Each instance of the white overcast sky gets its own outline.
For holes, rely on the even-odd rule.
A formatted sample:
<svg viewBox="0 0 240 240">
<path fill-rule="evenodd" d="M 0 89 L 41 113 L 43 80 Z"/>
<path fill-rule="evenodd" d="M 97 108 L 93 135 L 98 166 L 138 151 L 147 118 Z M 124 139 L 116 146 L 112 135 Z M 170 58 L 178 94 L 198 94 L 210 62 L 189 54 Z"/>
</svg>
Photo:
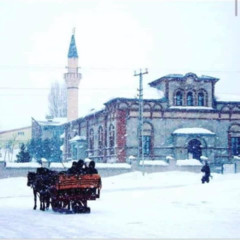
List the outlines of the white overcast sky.
<svg viewBox="0 0 240 240">
<path fill-rule="evenodd" d="M 51 82 L 58 81 L 63 81 L 63 75 L 67 61 L 67 54 L 73 27 L 76 28 L 76 41 L 79 57 L 79 63 L 83 77 L 80 84 L 79 97 L 79 105 L 80 115 L 93 108 L 99 106 L 111 97 L 136 96 L 138 85 L 138 78 L 133 76 L 134 70 L 147 67 L 149 71 L 149 75 L 144 75 L 144 82 L 147 83 L 169 73 L 177 73 L 184 74 L 188 72 L 193 72 L 199 75 L 208 75 L 220 78 L 216 86 L 216 92 L 240 95 L 240 16 L 235 17 L 234 0 L 222 1 L 205 0 L 203 1 L 143 0 L 63 0 L 0 0 L 0 130 L 29 126 L 31 122 L 31 117 L 43 120 L 48 112 L 48 103 L 47 98 Z"/>
</svg>

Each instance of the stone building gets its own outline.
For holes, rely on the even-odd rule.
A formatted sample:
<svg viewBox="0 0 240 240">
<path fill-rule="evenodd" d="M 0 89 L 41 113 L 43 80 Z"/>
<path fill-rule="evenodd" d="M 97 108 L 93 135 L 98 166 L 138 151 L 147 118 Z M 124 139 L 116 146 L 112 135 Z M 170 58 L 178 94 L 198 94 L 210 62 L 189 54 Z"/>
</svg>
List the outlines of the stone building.
<svg viewBox="0 0 240 240">
<path fill-rule="evenodd" d="M 163 92 L 163 97 L 158 99 L 144 99 L 143 149 L 145 159 L 159 160 L 171 156 L 177 159 L 198 159 L 202 156 L 208 157 L 209 160 L 216 163 L 229 161 L 232 157 L 240 155 L 240 99 L 228 100 L 217 99 L 215 95 L 215 85 L 219 79 L 207 76 L 198 77 L 195 73 L 189 73 L 185 75 L 179 75 L 173 74 L 162 77 L 150 83 L 151 87 Z M 65 125 L 65 158 L 78 158 L 84 152 L 86 156 L 100 162 L 124 162 L 128 160 L 129 156 L 137 156 L 139 140 L 137 128 L 138 124 L 138 99 L 124 98 L 116 98 L 105 103 L 105 108 L 94 113 L 70 122 Z M 81 140 L 80 142 L 72 140 L 74 137 Z"/>
</svg>

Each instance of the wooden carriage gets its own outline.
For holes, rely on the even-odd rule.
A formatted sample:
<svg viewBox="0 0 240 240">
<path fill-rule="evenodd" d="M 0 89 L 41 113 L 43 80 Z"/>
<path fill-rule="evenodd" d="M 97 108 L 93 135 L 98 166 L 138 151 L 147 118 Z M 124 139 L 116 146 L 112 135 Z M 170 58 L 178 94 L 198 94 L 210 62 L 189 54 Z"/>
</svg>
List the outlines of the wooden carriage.
<svg viewBox="0 0 240 240">
<path fill-rule="evenodd" d="M 95 200 L 100 197 L 101 183 L 101 179 L 100 175 L 96 174 L 76 175 L 62 174 L 58 174 L 55 180 L 55 184 L 51 186 L 50 190 L 51 200 L 52 209 L 55 211 L 66 212 L 70 211 L 76 213 L 89 213 L 90 209 L 87 205 L 87 200 Z"/>
<path fill-rule="evenodd" d="M 34 210 L 37 206 L 36 198 L 37 200 L 37 194 L 39 195 L 40 205 L 40 209 L 43 210 L 47 209 L 51 205 L 54 211 L 70 213 L 89 213 L 90 209 L 87 205 L 87 200 L 95 200 L 100 197 L 101 183 L 101 179 L 100 175 L 96 174 L 70 174 L 66 172 L 60 172 L 52 171 L 46 168 L 38 168 L 36 173 L 34 172 L 29 172 L 27 177 L 28 179 L 27 185 L 33 188 L 34 198 Z"/>
</svg>

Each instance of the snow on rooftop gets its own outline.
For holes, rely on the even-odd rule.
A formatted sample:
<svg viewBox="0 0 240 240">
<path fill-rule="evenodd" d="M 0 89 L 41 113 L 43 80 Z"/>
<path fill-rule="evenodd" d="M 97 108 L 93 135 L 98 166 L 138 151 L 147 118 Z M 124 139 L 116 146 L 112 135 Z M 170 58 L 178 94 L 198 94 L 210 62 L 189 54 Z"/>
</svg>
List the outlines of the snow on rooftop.
<svg viewBox="0 0 240 240">
<path fill-rule="evenodd" d="M 164 96 L 163 92 L 155 88 L 149 86 L 147 87 L 143 90 L 143 98 L 146 99 L 160 99 L 164 97 Z"/>
<path fill-rule="evenodd" d="M 23 163 L 15 162 L 6 162 L 6 167 L 9 168 L 36 168 L 41 167 L 41 164 L 40 164 L 36 162 L 27 162 Z"/>
<path fill-rule="evenodd" d="M 130 86 L 123 89 L 104 89 L 95 96 L 93 97 L 89 96 L 89 100 L 88 98 L 84 106 L 79 107 L 79 115 L 80 117 L 84 117 L 88 115 L 94 114 L 100 111 L 105 109 L 105 105 L 104 104 L 114 99 L 119 98 L 135 99 L 138 98 L 138 93 L 137 89 L 138 85 L 137 84 L 133 86 L 135 87 Z M 144 83 L 143 86 L 143 98 L 146 99 L 159 99 L 163 98 L 163 92 L 154 88 L 149 86 L 148 83 Z M 80 91 L 84 94 L 83 90 L 81 88 Z M 78 94 L 81 95 L 81 93 Z"/>
<path fill-rule="evenodd" d="M 96 168 L 99 169 L 117 169 L 115 168 L 124 169 L 131 169 L 131 165 L 126 163 L 96 163 Z M 66 162 L 61 163 L 63 162 L 55 162 L 51 163 L 50 167 L 53 168 L 70 168 L 72 165 L 73 160 L 69 162 L 64 163 Z M 89 162 L 89 159 L 87 159 L 86 162 Z"/>
<path fill-rule="evenodd" d="M 140 161 L 140 165 L 151 166 L 168 166 L 168 163 L 166 161 L 162 160 L 143 160 L 145 161 Z"/>
<path fill-rule="evenodd" d="M 36 120 L 39 124 L 43 126 L 48 125 L 55 126 L 59 126 L 67 122 L 67 118 L 53 118 L 53 119 L 37 120 L 36 118 Z"/>
<path fill-rule="evenodd" d="M 164 77 L 171 77 L 176 78 L 174 77 L 178 78 L 181 78 L 185 76 L 182 74 L 169 74 Z"/>
<path fill-rule="evenodd" d="M 164 97 L 164 96 L 163 92 L 158 89 L 148 86 L 150 85 L 145 85 L 143 89 L 143 99 L 160 99 Z M 115 95 L 109 98 L 107 102 L 113 99 L 118 98 L 130 98 L 134 99 L 138 98 L 137 92 L 135 88 L 133 92 L 129 91 L 126 91 L 118 95 Z"/>
<path fill-rule="evenodd" d="M 177 160 L 176 163 L 177 166 L 202 166 L 202 164 L 199 160 L 195 159 L 188 159 L 184 160 Z"/>
<path fill-rule="evenodd" d="M 230 102 L 240 102 L 240 97 L 239 95 L 223 94 L 218 94 L 216 95 L 216 99 L 217 101 Z"/>
<path fill-rule="evenodd" d="M 101 169 L 102 167 L 102 169 L 106 168 L 109 169 L 113 168 L 116 169 L 114 168 L 126 169 L 130 169 L 131 167 L 131 165 L 126 163 L 96 163 L 96 167 L 97 169 Z"/>
<path fill-rule="evenodd" d="M 172 106 L 168 108 L 171 109 L 185 109 L 192 110 L 190 109 L 195 110 L 212 110 L 213 108 L 212 107 L 200 106 Z"/>
<path fill-rule="evenodd" d="M 216 134 L 207 129 L 201 128 L 181 128 L 176 130 L 172 133 L 175 134 L 207 134 L 214 135 Z"/>
<path fill-rule="evenodd" d="M 74 142 L 80 140 L 86 140 L 86 137 L 84 136 L 80 136 L 78 135 L 69 140 L 69 142 Z"/>
</svg>

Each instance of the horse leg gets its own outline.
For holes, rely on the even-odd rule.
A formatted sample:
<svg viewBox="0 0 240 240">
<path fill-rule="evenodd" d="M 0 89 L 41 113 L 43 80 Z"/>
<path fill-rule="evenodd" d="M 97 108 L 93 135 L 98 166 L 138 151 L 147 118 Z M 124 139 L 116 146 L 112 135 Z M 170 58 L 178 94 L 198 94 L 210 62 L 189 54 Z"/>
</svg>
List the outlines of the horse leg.
<svg viewBox="0 0 240 240">
<path fill-rule="evenodd" d="M 37 206 L 37 194 L 36 190 L 33 189 L 34 199 L 34 208 L 32 209 L 36 210 Z"/>
<path fill-rule="evenodd" d="M 45 197 L 43 193 L 42 200 L 42 210 L 45 211 Z"/>
<path fill-rule="evenodd" d="M 39 196 L 40 204 L 40 210 L 44 211 L 43 210 L 43 196 L 41 192 Z"/>
<path fill-rule="evenodd" d="M 46 208 L 48 211 L 50 204 L 50 196 L 48 194 L 46 197 Z"/>
</svg>

